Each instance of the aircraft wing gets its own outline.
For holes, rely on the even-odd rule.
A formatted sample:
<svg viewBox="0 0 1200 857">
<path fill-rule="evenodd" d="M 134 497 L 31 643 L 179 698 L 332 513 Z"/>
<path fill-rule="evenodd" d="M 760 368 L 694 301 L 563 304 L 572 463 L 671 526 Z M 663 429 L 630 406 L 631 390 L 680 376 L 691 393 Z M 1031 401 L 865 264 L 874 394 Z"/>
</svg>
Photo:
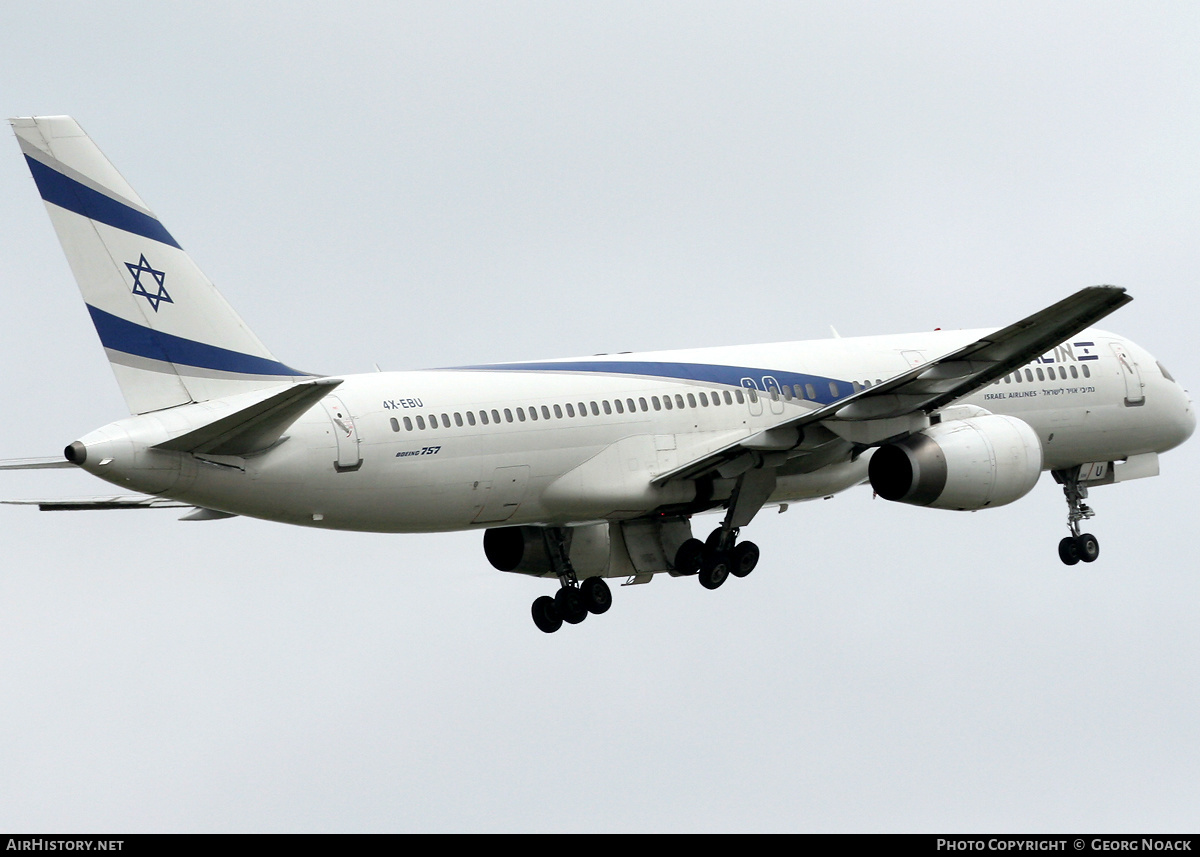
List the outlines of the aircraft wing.
<svg viewBox="0 0 1200 857">
<path fill-rule="evenodd" d="M 913 416 L 924 416 L 980 389 L 1042 355 L 1132 300 L 1123 287 L 1107 285 L 1085 288 L 1051 306 L 932 361 L 918 365 L 887 380 L 733 443 L 655 477 L 653 485 L 680 479 L 691 479 L 725 467 L 749 454 L 787 453 L 800 445 L 804 427 L 819 423 L 839 437 L 870 446 L 914 430 Z"/>
</svg>

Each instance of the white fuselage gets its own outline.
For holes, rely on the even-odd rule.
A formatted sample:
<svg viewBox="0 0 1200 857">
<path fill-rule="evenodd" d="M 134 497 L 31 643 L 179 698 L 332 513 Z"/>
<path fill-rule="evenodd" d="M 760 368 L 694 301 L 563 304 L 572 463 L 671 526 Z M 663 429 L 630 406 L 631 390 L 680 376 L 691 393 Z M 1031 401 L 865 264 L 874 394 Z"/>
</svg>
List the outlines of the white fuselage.
<svg viewBox="0 0 1200 857">
<path fill-rule="evenodd" d="M 82 438 L 89 454 L 83 468 L 115 484 L 211 509 L 296 524 L 360 531 L 417 532 L 537 523 L 565 524 L 639 517 L 663 509 L 694 511 L 718 504 L 732 487 L 717 482 L 703 498 L 688 480 L 653 486 L 653 477 L 974 341 L 987 331 L 939 331 L 930 333 L 604 356 L 550 362 L 345 376 L 329 398 L 305 412 L 267 451 L 246 457 L 208 456 L 148 449 L 218 415 L 233 399 L 193 404 L 122 420 Z M 1063 345 L 1014 376 L 1000 380 L 958 402 L 1019 418 L 1033 427 L 1042 446 L 1044 471 L 1165 451 L 1187 439 L 1196 423 L 1191 401 L 1145 350 L 1116 335 L 1088 329 L 1074 338 L 1088 346 Z M 781 469 L 771 503 L 826 496 L 864 481 L 871 450 L 850 452 L 846 443 L 815 434 L 802 466 Z"/>
</svg>

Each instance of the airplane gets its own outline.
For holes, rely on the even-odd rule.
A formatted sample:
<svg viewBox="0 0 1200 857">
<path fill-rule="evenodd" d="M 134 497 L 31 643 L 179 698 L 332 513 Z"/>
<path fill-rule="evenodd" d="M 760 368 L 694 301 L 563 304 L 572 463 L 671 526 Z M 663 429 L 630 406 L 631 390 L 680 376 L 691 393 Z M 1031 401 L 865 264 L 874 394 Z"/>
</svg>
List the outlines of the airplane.
<svg viewBox="0 0 1200 857">
<path fill-rule="evenodd" d="M 760 548 L 739 536 L 762 509 L 825 497 L 865 484 L 886 500 L 938 509 L 979 510 L 1018 501 L 1049 471 L 1065 492 L 1068 532 L 1057 547 L 1065 565 L 1097 560 L 1099 541 L 1080 526 L 1094 514 L 1085 501 L 1091 488 L 1159 474 L 1158 455 L 1188 440 L 1197 420 L 1188 394 L 1145 348 L 1091 325 L 1133 300 L 1123 288 L 1105 285 L 1081 290 L 1006 327 L 569 358 L 368 374 L 324 375 L 293 369 L 276 358 L 235 312 L 155 215 L 71 117 L 45 116 L 10 120 L 131 414 L 67 444 L 62 458 L 8 460 L 0 469 L 77 467 L 134 494 L 26 502 L 47 510 L 184 507 L 184 521 L 242 516 L 312 527 L 389 534 L 482 529 L 484 555 L 494 568 L 554 580 L 557 594 L 539 596 L 530 608 L 536 627 L 548 634 L 610 609 L 609 578 L 644 584 L 658 575 L 695 576 L 710 591 L 757 568 Z M 703 541 L 692 533 L 693 517 L 719 513 L 720 522 Z"/>
</svg>

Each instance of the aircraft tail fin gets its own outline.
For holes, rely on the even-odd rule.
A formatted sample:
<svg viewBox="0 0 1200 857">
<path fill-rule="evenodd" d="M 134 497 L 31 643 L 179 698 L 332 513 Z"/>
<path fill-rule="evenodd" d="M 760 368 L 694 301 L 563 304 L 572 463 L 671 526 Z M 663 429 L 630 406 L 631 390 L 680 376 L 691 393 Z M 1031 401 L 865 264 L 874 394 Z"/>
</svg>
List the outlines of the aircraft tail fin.
<svg viewBox="0 0 1200 857">
<path fill-rule="evenodd" d="M 311 376 L 280 363 L 247 326 L 73 118 L 65 116 L 15 118 L 10 120 L 130 411 L 137 414 L 259 389 Z"/>
</svg>

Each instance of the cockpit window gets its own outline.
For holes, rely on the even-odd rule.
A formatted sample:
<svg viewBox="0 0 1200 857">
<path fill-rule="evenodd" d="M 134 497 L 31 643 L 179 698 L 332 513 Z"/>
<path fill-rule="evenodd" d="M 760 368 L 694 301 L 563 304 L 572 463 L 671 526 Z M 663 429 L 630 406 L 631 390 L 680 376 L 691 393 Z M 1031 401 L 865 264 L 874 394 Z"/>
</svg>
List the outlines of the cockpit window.
<svg viewBox="0 0 1200 857">
<path fill-rule="evenodd" d="M 1176 381 L 1162 363 L 1156 361 L 1159 369 L 1164 377 L 1169 381 Z"/>
</svg>

